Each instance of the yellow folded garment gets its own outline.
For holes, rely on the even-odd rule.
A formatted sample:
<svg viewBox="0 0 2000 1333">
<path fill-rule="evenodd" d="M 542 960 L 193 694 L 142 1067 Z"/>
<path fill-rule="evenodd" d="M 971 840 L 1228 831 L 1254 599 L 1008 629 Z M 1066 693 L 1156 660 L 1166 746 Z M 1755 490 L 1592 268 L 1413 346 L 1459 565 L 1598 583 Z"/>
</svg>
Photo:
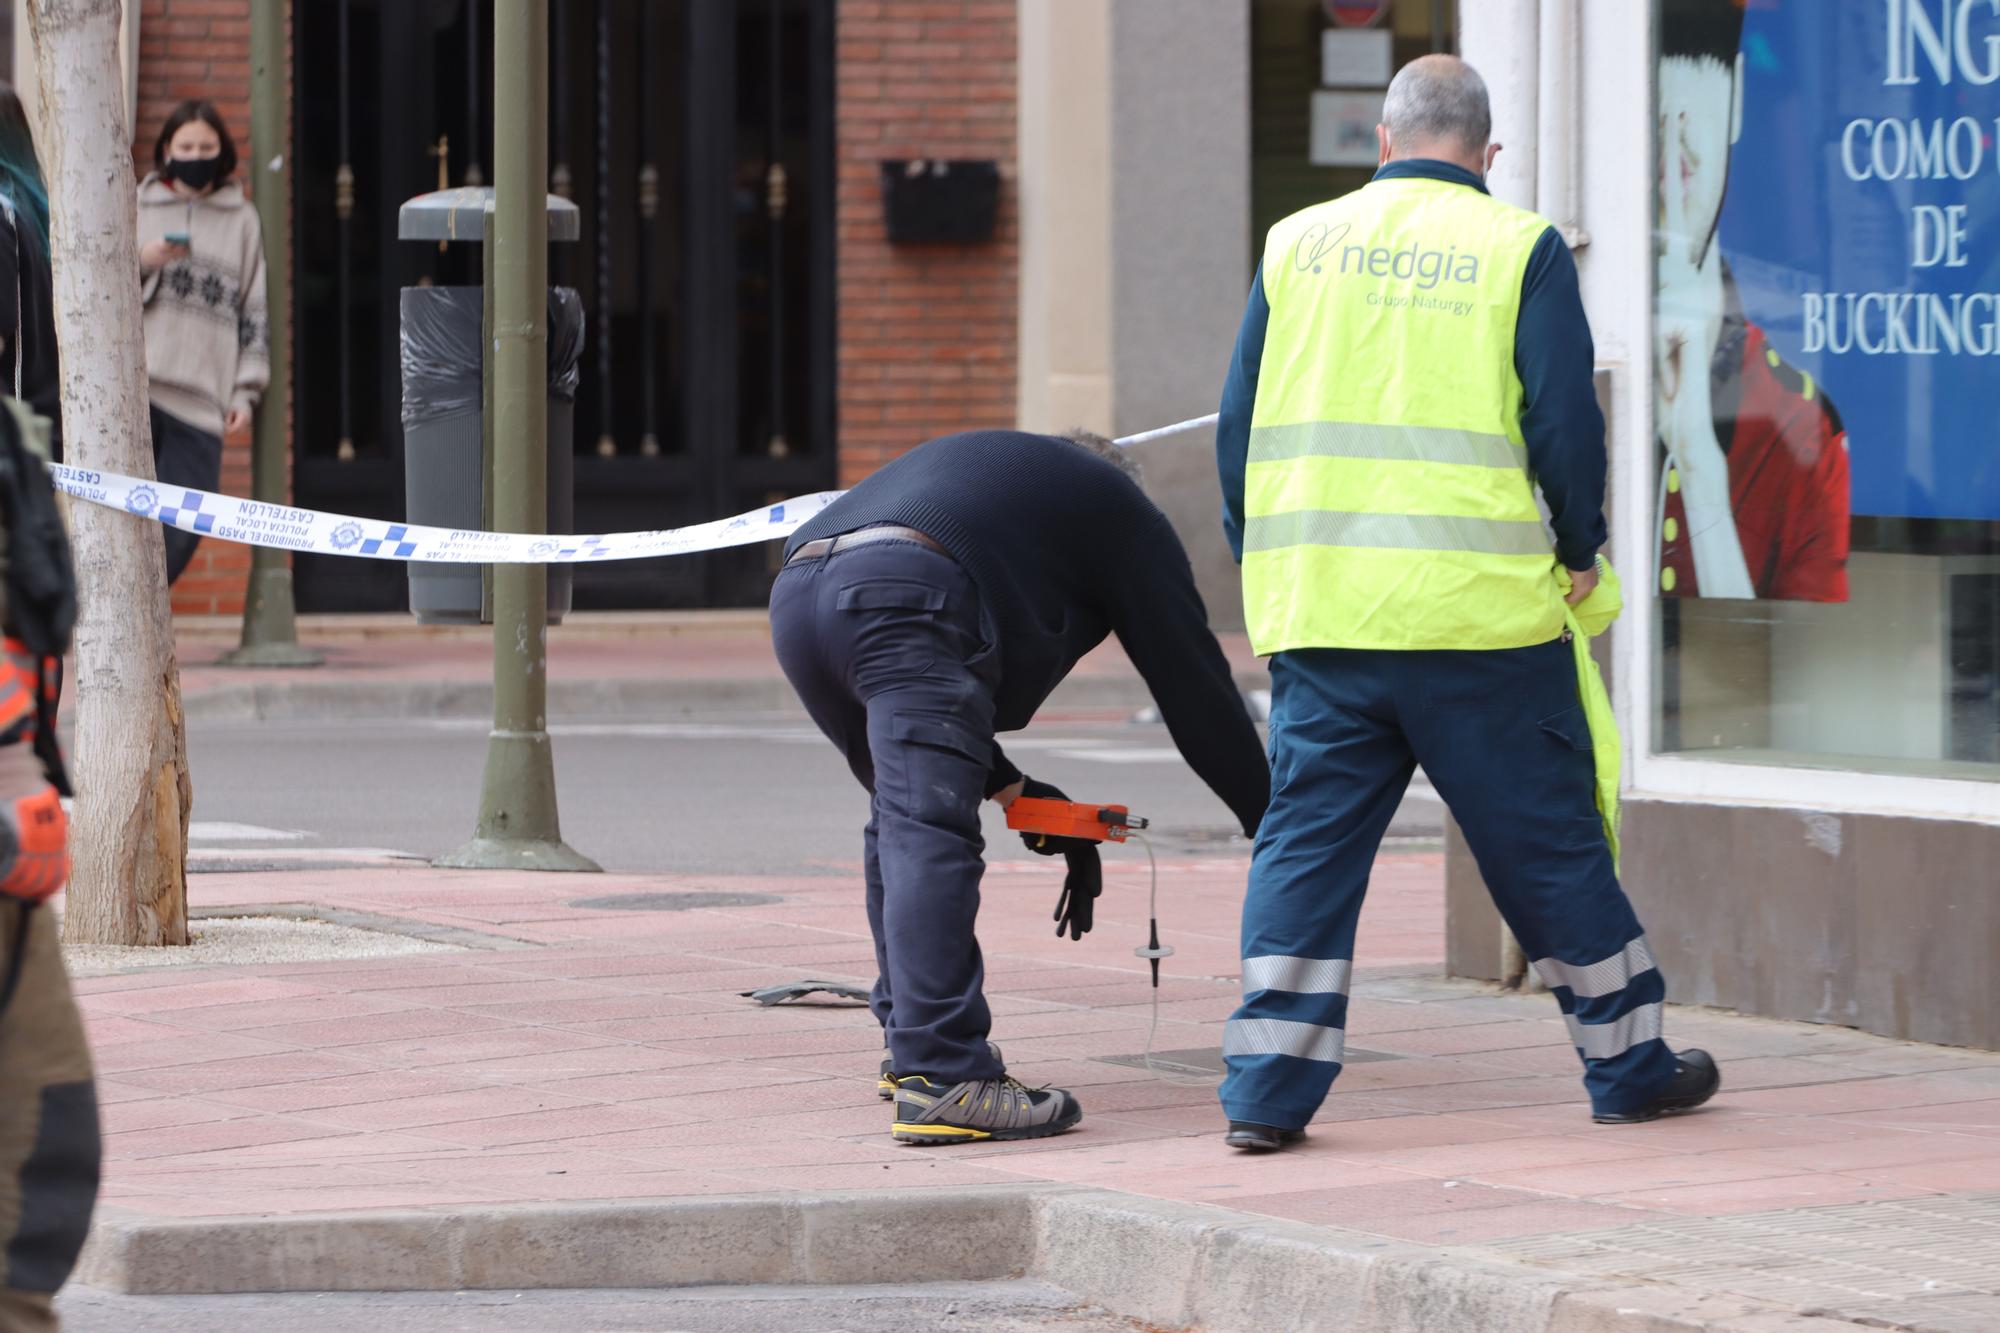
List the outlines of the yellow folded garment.
<svg viewBox="0 0 2000 1333">
<path fill-rule="evenodd" d="M 1608 560 L 1601 555 L 1595 558 L 1600 581 L 1582 603 L 1568 609 L 1567 618 L 1577 668 L 1579 695 L 1591 736 L 1595 771 L 1596 801 L 1616 869 L 1620 855 L 1619 829 L 1620 815 L 1619 797 L 1622 772 L 1622 748 L 1612 705 L 1597 665 L 1590 652 L 1590 639 L 1610 627 L 1624 607 L 1620 583 Z M 1573 587 L 1569 569 L 1557 565 L 1557 579 L 1566 594 Z"/>
</svg>

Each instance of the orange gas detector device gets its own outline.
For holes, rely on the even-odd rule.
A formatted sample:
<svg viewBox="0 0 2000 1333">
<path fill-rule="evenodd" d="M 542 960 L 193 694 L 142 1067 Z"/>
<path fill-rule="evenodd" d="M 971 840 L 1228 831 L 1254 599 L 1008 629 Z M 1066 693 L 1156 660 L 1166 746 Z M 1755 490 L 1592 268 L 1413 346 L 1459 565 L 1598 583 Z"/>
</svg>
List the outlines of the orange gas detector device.
<svg viewBox="0 0 2000 1333">
<path fill-rule="evenodd" d="M 1132 831 L 1149 828 L 1148 820 L 1130 814 L 1128 807 L 1120 805 L 1101 805 L 1045 798 L 1020 797 L 1014 800 L 1005 810 L 1007 827 L 1012 831 L 1082 839 L 1097 842 L 1111 841 L 1124 842 Z"/>
</svg>

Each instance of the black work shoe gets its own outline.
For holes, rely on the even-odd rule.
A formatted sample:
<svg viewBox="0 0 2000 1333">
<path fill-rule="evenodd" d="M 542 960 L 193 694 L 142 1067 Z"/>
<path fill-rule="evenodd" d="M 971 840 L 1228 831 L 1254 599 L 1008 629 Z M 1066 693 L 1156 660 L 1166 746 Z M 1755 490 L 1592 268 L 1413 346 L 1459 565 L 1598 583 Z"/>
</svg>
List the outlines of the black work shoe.
<svg viewBox="0 0 2000 1333">
<path fill-rule="evenodd" d="M 894 1100 L 898 1080 L 893 1070 L 891 1053 L 885 1046 L 879 1067 L 877 1091 L 881 1100 Z M 989 1041 L 987 1046 L 995 1061 L 1005 1066 L 1001 1051 L 997 1043 Z"/>
<path fill-rule="evenodd" d="M 983 1140 L 1006 1141 L 1044 1137 L 1066 1132 L 1081 1120 L 1080 1102 L 1065 1089 L 1030 1088 L 1009 1077 L 967 1081 L 952 1085 L 939 1084 L 919 1075 L 898 1078 L 892 1136 L 899 1142 L 918 1144 L 962 1143 Z"/>
<path fill-rule="evenodd" d="M 1249 1152 L 1264 1152 L 1273 1151 L 1302 1142 L 1306 1136 L 1303 1130 L 1284 1129 L 1252 1122 L 1231 1120 L 1224 1140 L 1230 1147 Z"/>
<path fill-rule="evenodd" d="M 1647 1102 L 1628 1112 L 1593 1113 L 1592 1119 L 1598 1124 L 1636 1124 L 1691 1110 L 1705 1103 L 1718 1091 L 1721 1084 L 1719 1070 L 1713 1058 L 1705 1051 L 1692 1048 L 1676 1053 L 1676 1071 L 1661 1092 Z"/>
</svg>

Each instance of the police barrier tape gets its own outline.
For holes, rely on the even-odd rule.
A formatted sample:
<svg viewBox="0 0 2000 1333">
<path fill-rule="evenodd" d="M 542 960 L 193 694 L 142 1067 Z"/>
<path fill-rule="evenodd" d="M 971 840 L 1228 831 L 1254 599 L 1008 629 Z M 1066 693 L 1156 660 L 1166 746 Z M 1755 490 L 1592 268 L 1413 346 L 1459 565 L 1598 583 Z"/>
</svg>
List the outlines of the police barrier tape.
<svg viewBox="0 0 2000 1333">
<path fill-rule="evenodd" d="M 259 502 L 66 465 L 50 466 L 57 487 L 80 500 L 115 508 L 202 536 L 251 545 L 318 554 L 405 561 L 488 564 L 543 564 L 637 559 L 695 553 L 784 537 L 825 508 L 840 492 L 823 492 L 788 500 L 736 516 L 676 529 L 572 536 L 459 530 L 369 519 Z"/>
<path fill-rule="evenodd" d="M 50 471 L 57 488 L 74 497 L 214 539 L 297 552 L 387 560 L 487 564 L 553 564 L 638 559 L 697 553 L 787 537 L 844 493 L 835 490 L 808 494 L 731 517 L 675 529 L 586 535 L 547 535 L 459 530 L 371 519 L 265 503 L 108 472 L 51 463 Z M 1214 422 L 1212 415 L 1115 440 L 1123 447 Z"/>
</svg>

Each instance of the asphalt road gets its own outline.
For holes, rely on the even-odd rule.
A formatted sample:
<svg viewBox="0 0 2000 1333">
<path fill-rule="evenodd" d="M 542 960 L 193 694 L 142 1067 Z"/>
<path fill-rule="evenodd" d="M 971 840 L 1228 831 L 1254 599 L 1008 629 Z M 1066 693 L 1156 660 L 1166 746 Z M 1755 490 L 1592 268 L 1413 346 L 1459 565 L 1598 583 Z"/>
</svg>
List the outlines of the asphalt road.
<svg viewBox="0 0 2000 1333">
<path fill-rule="evenodd" d="M 564 839 L 616 872 L 790 873 L 857 859 L 867 800 L 837 752 L 798 714 L 713 715 L 700 721 L 630 718 L 563 721 L 552 725 Z M 476 813 L 487 726 L 476 720 L 194 722 L 189 731 L 196 861 L 221 849 L 298 857 L 307 849 L 381 849 L 433 857 L 469 839 Z M 1184 765 L 1162 726 L 1116 722 L 1040 724 L 1002 741 L 1019 767 L 1081 799 L 1123 804 L 1154 821 L 1157 849 L 1165 855 L 1244 848 L 1227 810 Z M 1420 781 L 1391 827 L 1395 837 L 1439 837 L 1442 808 Z M 987 834 L 990 855 L 1027 856 L 989 805 Z"/>
</svg>

